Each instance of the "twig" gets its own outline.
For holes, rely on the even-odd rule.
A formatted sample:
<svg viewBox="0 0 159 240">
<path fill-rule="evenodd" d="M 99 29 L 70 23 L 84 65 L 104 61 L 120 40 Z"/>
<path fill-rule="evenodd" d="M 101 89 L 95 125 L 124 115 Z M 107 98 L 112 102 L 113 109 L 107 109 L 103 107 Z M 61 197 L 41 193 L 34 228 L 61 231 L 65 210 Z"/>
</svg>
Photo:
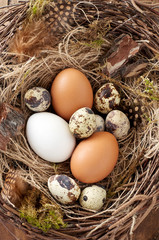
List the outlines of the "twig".
<svg viewBox="0 0 159 240">
<path fill-rule="evenodd" d="M 121 225 L 128 219 L 135 214 L 146 204 L 147 200 L 144 200 L 140 203 L 128 213 L 127 212 L 126 216 L 123 217 L 118 221 L 113 224 L 109 227 L 110 230 L 116 227 L 116 226 L 120 226 Z"/>
<path fill-rule="evenodd" d="M 135 8 L 137 8 L 135 9 L 141 13 L 145 12 L 139 8 L 136 4 L 135 2 L 137 2 L 135 0 L 131 0 L 131 2 L 134 7 Z"/>
<path fill-rule="evenodd" d="M 138 195 L 134 196 L 131 200 L 130 198 L 129 202 L 127 202 L 120 207 L 115 211 L 112 213 L 113 216 L 116 215 L 122 210 L 131 205 L 136 201 L 144 201 L 148 199 L 149 199 L 149 197 L 145 195 Z"/>
</svg>

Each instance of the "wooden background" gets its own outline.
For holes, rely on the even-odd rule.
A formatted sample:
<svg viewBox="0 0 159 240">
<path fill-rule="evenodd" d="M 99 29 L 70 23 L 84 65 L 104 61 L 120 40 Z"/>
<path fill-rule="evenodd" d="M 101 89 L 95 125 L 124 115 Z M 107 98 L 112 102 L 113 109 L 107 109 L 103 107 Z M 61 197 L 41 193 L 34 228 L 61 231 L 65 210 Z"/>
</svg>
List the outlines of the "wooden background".
<svg viewBox="0 0 159 240">
<path fill-rule="evenodd" d="M 5 6 L 9 4 L 14 4 L 18 3 L 18 0 L 0 0 L 0 7 Z"/>
</svg>

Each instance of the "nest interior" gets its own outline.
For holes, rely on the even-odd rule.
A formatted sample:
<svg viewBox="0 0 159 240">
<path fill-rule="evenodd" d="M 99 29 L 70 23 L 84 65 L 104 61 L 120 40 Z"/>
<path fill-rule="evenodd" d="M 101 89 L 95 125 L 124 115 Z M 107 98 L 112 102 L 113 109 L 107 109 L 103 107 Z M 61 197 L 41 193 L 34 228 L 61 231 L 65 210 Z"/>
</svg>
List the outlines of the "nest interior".
<svg viewBox="0 0 159 240">
<path fill-rule="evenodd" d="M 43 1 L 43 5 L 35 5 L 35 1 L 25 2 L 7 9 L 0 13 L 0 46 L 1 50 L 0 63 L 0 101 L 10 104 L 21 109 L 26 119 L 33 113 L 24 105 L 24 93 L 33 86 L 40 86 L 50 90 L 51 84 L 57 73 L 68 67 L 76 68 L 86 74 L 95 92 L 104 82 L 111 82 L 115 84 L 123 99 L 120 108 L 127 113 L 131 120 L 131 128 L 128 136 L 119 141 L 119 159 L 112 173 L 98 184 L 104 187 L 107 192 L 107 201 L 100 212 L 86 211 L 77 203 L 73 205 L 60 205 L 64 215 L 64 220 L 68 226 L 57 230 L 53 228 L 46 233 L 37 228 L 27 224 L 25 220 L 20 218 L 17 210 L 9 206 L 9 214 L 7 205 L 1 199 L 1 218 L 12 219 L 14 224 L 18 225 L 26 234 L 33 234 L 33 239 L 52 239 L 87 239 L 128 239 L 139 225 L 152 209 L 159 205 L 159 191 L 158 187 L 159 181 L 158 155 L 159 145 L 159 111 L 158 106 L 159 96 L 158 92 L 159 82 L 159 5 L 155 3 L 132 1 L 93 1 Z M 4 177 L 11 168 L 21 169 L 21 173 L 25 180 L 52 199 L 47 187 L 47 179 L 54 174 L 66 174 L 72 177 L 69 166 L 69 160 L 63 163 L 55 164 L 44 161 L 31 150 L 26 138 L 24 129 L 18 136 L 11 138 L 6 150 L 0 152 L 0 183 L 2 189 L 4 182 Z M 140 49 L 137 54 L 131 56 L 125 55 L 125 64 L 112 73 L 106 71 L 107 64 L 112 51 L 116 52 L 113 46 L 124 36 L 130 36 Z M 139 63 L 146 64 L 142 72 L 136 75 L 125 75 L 125 69 Z M 81 189 L 89 185 L 77 181 Z"/>
</svg>

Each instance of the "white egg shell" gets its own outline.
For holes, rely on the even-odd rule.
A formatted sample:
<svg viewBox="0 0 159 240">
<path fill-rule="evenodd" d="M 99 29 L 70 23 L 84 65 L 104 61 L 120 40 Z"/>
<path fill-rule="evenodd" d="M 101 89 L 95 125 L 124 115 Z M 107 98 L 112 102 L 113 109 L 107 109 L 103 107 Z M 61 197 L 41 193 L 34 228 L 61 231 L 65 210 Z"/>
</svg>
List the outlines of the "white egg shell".
<svg viewBox="0 0 159 240">
<path fill-rule="evenodd" d="M 100 112 L 105 114 L 109 112 L 119 105 L 120 101 L 120 96 L 114 85 L 111 83 L 107 83 L 105 84 L 99 88 L 95 95 L 94 100 L 94 105 L 96 109 Z"/>
<path fill-rule="evenodd" d="M 95 132 L 104 131 L 105 127 L 105 123 L 103 118 L 99 115 L 96 114 L 95 116 L 96 118 L 96 128 Z"/>
<path fill-rule="evenodd" d="M 106 118 L 105 122 L 106 126 L 106 130 L 112 133 L 115 137 L 119 139 L 123 137 L 127 136 L 128 132 L 130 128 L 130 122 L 127 116 L 121 111 L 117 110 L 112 110 L 114 111 L 109 112 Z"/>
<path fill-rule="evenodd" d="M 90 108 L 86 107 L 82 108 L 81 108 L 74 113 L 71 117 L 69 121 L 69 126 L 70 130 L 75 137 L 80 139 L 82 138 L 86 138 L 92 135 L 96 129 L 96 118 L 94 113 Z"/>
<path fill-rule="evenodd" d="M 40 87 L 33 87 L 26 92 L 24 97 L 24 101 L 28 108 L 33 111 L 36 112 L 46 111 L 49 107 L 51 103 L 51 96 L 49 92 L 49 91 L 44 88 Z"/>
<path fill-rule="evenodd" d="M 70 204 L 75 202 L 79 198 L 81 191 L 77 183 L 71 178 L 66 175 L 52 175 L 48 180 L 48 187 L 50 191 L 54 198 L 63 204 Z"/>
<path fill-rule="evenodd" d="M 87 187 L 81 192 L 81 195 L 79 201 L 82 207 L 90 210 L 94 210 L 96 211 L 100 210 L 103 206 L 106 200 L 106 192 L 103 188 L 96 185 L 91 185 L 93 186 Z"/>
<path fill-rule="evenodd" d="M 75 138 L 71 133 L 69 129 L 68 123 L 65 120 L 58 116 L 52 113 L 44 112 L 39 112 L 41 113 L 36 113 L 30 116 L 27 122 L 26 127 L 26 133 L 27 139 L 31 147 L 35 153 L 45 160 L 52 162 L 62 162 L 68 159 L 71 155 L 74 149 L 76 142 Z"/>
</svg>

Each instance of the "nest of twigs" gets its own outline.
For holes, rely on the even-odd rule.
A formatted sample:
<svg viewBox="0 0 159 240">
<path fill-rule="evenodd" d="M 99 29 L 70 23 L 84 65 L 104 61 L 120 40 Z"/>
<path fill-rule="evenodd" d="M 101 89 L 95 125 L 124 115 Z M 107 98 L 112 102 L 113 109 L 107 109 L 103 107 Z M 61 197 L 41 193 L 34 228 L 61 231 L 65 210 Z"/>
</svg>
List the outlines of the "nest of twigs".
<svg viewBox="0 0 159 240">
<path fill-rule="evenodd" d="M 158 164 L 159 138 L 159 92 L 159 4 L 137 1 L 93 1 L 62 1 L 64 8 L 60 14 L 59 1 L 42 1 L 46 4 L 35 8 L 33 1 L 21 3 L 16 6 L 5 8 L 0 14 L 0 48 L 1 52 L 0 61 L 0 101 L 5 102 L 21 109 L 27 119 L 32 114 L 24 104 L 24 93 L 33 86 L 41 86 L 49 89 L 56 74 L 67 67 L 73 67 L 83 72 L 89 79 L 94 91 L 105 82 L 114 82 L 124 99 L 129 102 L 129 108 L 134 108 L 137 101 L 138 107 L 145 110 L 138 113 L 138 120 L 133 114 L 129 135 L 119 141 L 120 152 L 118 161 L 112 173 L 99 183 L 107 190 L 107 201 L 100 212 L 86 211 L 77 203 L 71 206 L 61 205 L 64 216 L 64 220 L 67 224 L 66 228 L 52 229 L 45 233 L 29 224 L 25 220 L 20 218 L 17 210 L 1 202 L 0 219 L 5 218 L 6 222 L 10 221 L 34 239 L 96 239 L 100 240 L 109 239 L 128 239 L 153 208 L 157 207 L 159 203 L 159 168 Z M 52 199 L 47 186 L 48 176 L 64 173 L 72 177 L 69 167 L 69 160 L 63 163 L 57 164 L 46 162 L 36 155 L 30 148 L 23 129 L 19 135 L 11 139 L 6 150 L 0 152 L 0 183 L 2 189 L 5 175 L 11 168 L 20 168 L 23 177 L 33 186 L 37 188 Z M 141 60 L 147 63 L 140 74 L 129 77 L 125 77 L 120 69 L 113 74 L 108 75 L 105 71 L 108 55 L 114 44 L 114 40 L 123 35 L 128 34 L 140 47 L 140 51 L 125 62 L 127 66 Z M 81 188 L 85 188 L 86 184 L 78 182 Z"/>
</svg>

